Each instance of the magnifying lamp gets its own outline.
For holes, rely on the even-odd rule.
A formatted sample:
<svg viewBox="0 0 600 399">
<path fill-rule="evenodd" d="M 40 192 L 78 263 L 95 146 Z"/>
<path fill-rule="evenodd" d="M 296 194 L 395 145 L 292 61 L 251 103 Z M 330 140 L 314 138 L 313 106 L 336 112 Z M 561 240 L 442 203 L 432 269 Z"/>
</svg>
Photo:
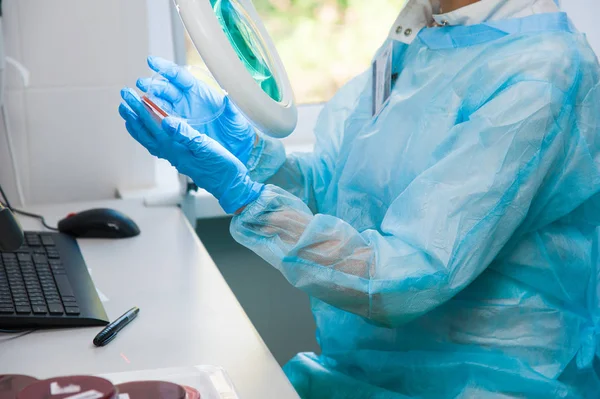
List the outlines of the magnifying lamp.
<svg viewBox="0 0 600 399">
<path fill-rule="evenodd" d="M 273 137 L 280 138 L 288 136 L 295 128 L 297 121 L 297 112 L 289 79 L 275 47 L 262 22 L 251 0 L 174 0 L 178 12 L 191 39 L 210 72 L 243 114 L 262 132 Z"/>
</svg>

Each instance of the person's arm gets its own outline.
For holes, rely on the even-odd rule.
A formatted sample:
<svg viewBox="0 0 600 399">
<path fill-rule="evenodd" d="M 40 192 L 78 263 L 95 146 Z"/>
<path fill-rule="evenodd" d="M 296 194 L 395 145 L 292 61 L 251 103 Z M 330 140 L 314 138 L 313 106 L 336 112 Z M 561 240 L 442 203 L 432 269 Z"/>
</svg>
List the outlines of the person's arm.
<svg viewBox="0 0 600 399">
<path fill-rule="evenodd" d="M 332 156 L 316 147 L 312 153 L 295 153 L 287 154 L 282 143 L 276 139 L 259 135 L 259 142 L 251 154 L 250 160 L 247 164 L 251 178 L 255 181 L 274 185 L 287 191 L 300 199 L 314 212 L 318 212 L 318 204 L 322 199 L 323 192 L 318 190 L 318 187 L 327 186 L 331 178 L 329 171 L 333 163 Z"/>
<path fill-rule="evenodd" d="M 332 305 L 388 326 L 405 323 L 431 310 L 453 297 L 483 272 L 525 220 L 547 175 L 563 167 L 565 143 L 570 139 L 572 126 L 573 90 L 563 91 L 543 81 L 521 81 L 506 88 L 462 123 L 448 132 L 449 142 L 445 156 L 418 176 L 390 205 L 379 230 L 358 231 L 344 220 L 324 214 L 314 214 L 299 198 L 277 187 L 266 186 L 259 198 L 233 219 L 231 231 L 235 239 L 258 254 L 280 270 L 293 285 Z"/>
<path fill-rule="evenodd" d="M 318 204 L 322 201 L 324 193 L 322 187 L 327 187 L 331 177 L 331 173 L 343 134 L 345 121 L 349 118 L 370 74 L 366 73 L 354 79 L 338 91 L 332 100 L 325 105 L 319 116 L 315 133 L 316 143 L 312 153 L 297 153 L 287 154 L 281 141 L 259 133 L 254 147 L 246 164 L 252 179 L 258 182 L 270 184 L 280 187 L 301 199 L 314 212 L 318 212 Z"/>
</svg>

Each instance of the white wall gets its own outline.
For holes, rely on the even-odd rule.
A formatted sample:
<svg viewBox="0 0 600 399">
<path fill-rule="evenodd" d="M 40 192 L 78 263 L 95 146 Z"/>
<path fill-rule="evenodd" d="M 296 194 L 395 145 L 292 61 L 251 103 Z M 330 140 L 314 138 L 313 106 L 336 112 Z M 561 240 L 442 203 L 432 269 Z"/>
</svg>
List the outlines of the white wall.
<svg viewBox="0 0 600 399">
<path fill-rule="evenodd" d="M 3 4 L 6 53 L 23 64 L 31 73 L 31 86 L 25 89 L 15 69 L 8 66 L 6 99 L 25 196 L 27 203 L 38 203 L 95 199 L 114 197 L 117 188 L 143 188 L 153 186 L 155 178 L 155 160 L 127 134 L 117 111 L 120 100 L 119 91 L 124 85 L 134 86 L 137 78 L 148 73 L 144 60 L 150 51 L 148 4 L 169 4 L 167 0 L 4 0 Z M 0 181 L 16 202 L 12 169 L 7 155 L 4 129 L 0 127 Z M 157 53 L 168 56 L 173 49 L 162 43 Z M 153 24 L 165 24 L 160 19 L 154 18 Z"/>
<path fill-rule="evenodd" d="M 588 40 L 590 44 L 594 49 L 597 55 L 600 55 L 600 26 L 598 23 L 598 15 L 600 12 L 600 2 L 597 0 L 561 0 L 561 7 L 570 17 L 578 29 L 587 35 Z"/>
</svg>

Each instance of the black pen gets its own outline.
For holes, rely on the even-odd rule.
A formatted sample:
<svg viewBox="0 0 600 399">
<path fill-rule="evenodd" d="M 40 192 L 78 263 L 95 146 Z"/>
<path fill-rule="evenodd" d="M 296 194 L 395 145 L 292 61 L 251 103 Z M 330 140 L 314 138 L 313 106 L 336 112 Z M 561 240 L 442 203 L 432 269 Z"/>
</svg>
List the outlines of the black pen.
<svg viewBox="0 0 600 399">
<path fill-rule="evenodd" d="M 115 338 L 119 331 L 120 331 L 132 321 L 136 318 L 140 310 L 137 306 L 128 311 L 123 315 L 111 323 L 106 327 L 94 338 L 93 343 L 94 345 L 99 347 L 107 345 L 111 341 Z"/>
</svg>

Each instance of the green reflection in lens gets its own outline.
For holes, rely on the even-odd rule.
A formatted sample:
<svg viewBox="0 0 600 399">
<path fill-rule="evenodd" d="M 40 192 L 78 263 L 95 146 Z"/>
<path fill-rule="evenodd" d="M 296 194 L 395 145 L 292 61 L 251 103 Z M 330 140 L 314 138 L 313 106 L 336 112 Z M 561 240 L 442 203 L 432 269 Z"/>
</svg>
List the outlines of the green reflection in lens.
<svg viewBox="0 0 600 399">
<path fill-rule="evenodd" d="M 262 46 L 262 41 L 244 9 L 237 0 L 211 0 L 211 4 L 218 20 L 239 58 L 250 73 L 253 78 L 270 97 L 277 102 L 281 101 L 281 94 L 274 76 L 267 62 L 268 58 L 266 54 L 266 49 Z"/>
</svg>

